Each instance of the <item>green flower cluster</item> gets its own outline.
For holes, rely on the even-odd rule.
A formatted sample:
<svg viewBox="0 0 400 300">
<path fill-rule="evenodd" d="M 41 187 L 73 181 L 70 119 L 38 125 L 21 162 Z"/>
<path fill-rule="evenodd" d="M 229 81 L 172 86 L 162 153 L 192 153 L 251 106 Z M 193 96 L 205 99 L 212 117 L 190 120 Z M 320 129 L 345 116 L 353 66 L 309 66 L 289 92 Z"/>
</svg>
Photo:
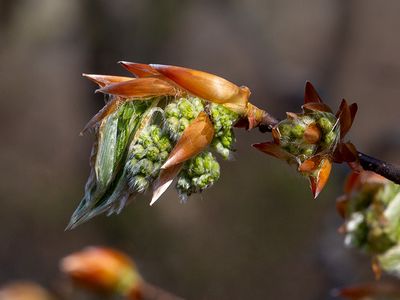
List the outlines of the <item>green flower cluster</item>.
<svg viewBox="0 0 400 300">
<path fill-rule="evenodd" d="M 137 191 L 142 192 L 147 189 L 152 182 L 158 175 L 161 167 L 168 157 L 172 148 L 172 144 L 167 134 L 163 132 L 159 125 L 153 125 L 146 126 L 140 134 L 136 142 L 129 150 L 129 155 L 125 167 L 127 174 L 129 186 L 132 192 Z"/>
<path fill-rule="evenodd" d="M 214 126 L 215 134 L 211 146 L 224 157 L 228 157 L 235 139 L 232 128 L 238 117 L 237 113 L 232 112 L 221 105 L 214 104 L 188 95 L 177 99 L 169 96 L 124 102 L 114 111 L 99 122 L 99 126 L 95 128 L 97 140 L 93 145 L 91 164 L 92 168 L 91 173 L 85 188 L 85 195 L 72 217 L 69 228 L 74 227 L 98 214 L 105 212 L 109 214 L 118 213 L 123 209 L 132 194 L 145 191 L 159 176 L 161 167 L 168 158 L 173 148 L 188 125 L 204 110 L 208 113 Z M 210 151 L 206 150 L 184 163 L 182 170 L 178 175 L 176 187 L 181 195 L 186 196 L 202 191 L 212 185 L 220 177 L 220 166 Z"/>
<path fill-rule="evenodd" d="M 210 113 L 214 126 L 215 134 L 214 138 L 212 142 L 212 147 L 221 155 L 226 159 L 229 158 L 235 138 L 233 130 L 233 126 L 238 119 L 238 114 L 224 107 L 224 106 L 212 103 L 210 106 Z"/>
<path fill-rule="evenodd" d="M 202 100 L 198 98 L 192 97 L 185 98 L 180 98 L 166 105 L 164 110 L 166 119 L 166 124 L 171 136 L 176 141 L 181 135 L 187 126 L 197 117 L 200 112 L 204 110 L 204 105 Z"/>
<path fill-rule="evenodd" d="M 280 122 L 277 127 L 279 135 L 280 144 L 282 148 L 302 161 L 304 161 L 319 153 L 332 150 L 336 145 L 339 138 L 339 125 L 336 118 L 332 113 L 324 112 L 308 112 L 310 113 L 299 114 L 294 118 L 288 118 Z M 319 140 L 315 143 L 310 143 L 306 138 L 306 131 L 309 126 L 314 126 L 320 130 L 321 136 Z"/>
<path fill-rule="evenodd" d="M 209 151 L 205 151 L 193 158 L 185 164 L 182 170 L 178 176 L 176 187 L 180 195 L 184 197 L 190 196 L 192 193 L 196 193 L 200 192 L 209 187 L 213 184 L 219 179 L 220 173 L 220 167 L 215 157 Z"/>
<path fill-rule="evenodd" d="M 346 245 L 358 248 L 370 254 L 377 255 L 383 254 L 394 246 L 400 243 L 400 220 L 398 217 L 400 213 L 400 186 L 389 181 L 385 183 L 370 182 L 364 184 L 360 191 L 352 194 L 348 200 L 346 208 L 346 221 L 345 226 L 346 236 L 345 241 Z M 400 268 L 400 260 L 397 260 L 398 265 Z"/>
</svg>

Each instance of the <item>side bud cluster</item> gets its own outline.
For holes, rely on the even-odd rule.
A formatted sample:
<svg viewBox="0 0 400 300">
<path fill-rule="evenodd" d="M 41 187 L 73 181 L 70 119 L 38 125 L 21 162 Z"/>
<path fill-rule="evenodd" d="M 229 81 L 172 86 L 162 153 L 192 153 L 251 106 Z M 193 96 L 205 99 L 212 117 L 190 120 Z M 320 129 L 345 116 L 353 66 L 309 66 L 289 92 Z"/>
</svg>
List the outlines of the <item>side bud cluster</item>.
<svg viewBox="0 0 400 300">
<path fill-rule="evenodd" d="M 317 112 L 313 111 L 308 113 L 293 115 L 279 123 L 276 130 L 280 146 L 287 152 L 295 157 L 302 162 L 317 154 L 332 151 L 335 147 L 340 137 L 339 131 L 340 131 L 339 125 L 336 118 L 332 113 L 326 112 Z"/>
<path fill-rule="evenodd" d="M 172 148 L 172 144 L 167 134 L 163 132 L 159 125 L 149 125 L 142 131 L 134 145 L 130 148 L 128 159 L 125 165 L 125 168 L 127 172 L 129 186 L 132 192 L 137 191 L 141 192 L 147 189 L 151 183 L 158 175 L 161 167 L 168 157 Z"/>
<path fill-rule="evenodd" d="M 238 119 L 238 114 L 228 109 L 221 105 L 215 104 L 210 104 L 210 112 L 211 118 L 214 124 L 215 136 L 212 142 L 212 147 L 221 155 L 226 159 L 229 158 L 232 147 L 235 141 L 234 133 L 232 128 Z"/>
<path fill-rule="evenodd" d="M 184 165 L 183 169 L 179 174 L 177 182 L 176 187 L 180 195 L 184 197 L 190 196 L 192 193 L 196 193 L 200 192 L 214 184 L 219 178 L 220 174 L 220 167 L 215 157 L 209 151 L 205 151 L 193 158 Z"/>
<path fill-rule="evenodd" d="M 165 114 L 167 127 L 173 139 L 176 140 L 180 137 L 187 126 L 197 117 L 200 112 L 204 110 L 204 105 L 202 99 L 190 97 L 186 98 L 182 97 L 177 100 L 170 103 L 164 108 Z"/>
<path fill-rule="evenodd" d="M 351 190 L 337 201 L 345 221 L 342 229 L 345 234 L 345 245 L 357 248 L 367 253 L 376 257 L 382 269 L 400 275 L 400 221 L 398 217 L 400 210 L 400 186 L 373 173 L 364 171 L 359 175 L 353 174 L 350 178 Z"/>
</svg>

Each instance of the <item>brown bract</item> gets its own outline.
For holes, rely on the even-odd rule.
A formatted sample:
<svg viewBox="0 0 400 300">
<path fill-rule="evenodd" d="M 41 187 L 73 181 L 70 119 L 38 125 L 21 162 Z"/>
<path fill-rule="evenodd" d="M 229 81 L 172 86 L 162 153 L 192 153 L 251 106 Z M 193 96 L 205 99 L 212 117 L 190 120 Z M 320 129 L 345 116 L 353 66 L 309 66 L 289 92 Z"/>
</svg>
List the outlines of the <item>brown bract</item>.
<svg viewBox="0 0 400 300">
<path fill-rule="evenodd" d="M 300 163 L 298 161 L 298 171 L 308 176 L 310 182 L 310 186 L 315 199 L 322 190 L 328 180 L 332 166 L 332 162 L 340 163 L 345 162 L 349 163 L 355 169 L 357 165 L 357 151 L 351 143 L 344 142 L 344 138 L 350 129 L 355 117 L 357 110 L 357 104 L 354 103 L 349 106 L 346 100 L 342 100 L 340 107 L 336 115 L 340 128 L 340 136 L 337 145 L 328 151 L 324 151 L 315 155 Z M 252 146 L 265 153 L 287 161 L 296 161 L 295 157 L 280 147 L 280 134 L 276 125 L 272 130 L 273 142 L 267 142 L 255 144 Z M 332 110 L 327 105 L 323 103 L 317 92 L 310 82 L 307 82 L 305 88 L 304 104 L 302 108 L 304 112 L 325 112 L 332 113 Z M 321 138 L 321 130 L 315 124 L 311 124 L 305 129 L 304 138 L 307 143 L 312 144 L 318 143 Z M 287 113 L 287 119 L 295 119 L 299 116 L 294 113 Z"/>
<path fill-rule="evenodd" d="M 167 160 L 161 168 L 166 169 L 175 165 L 177 165 L 195 156 L 205 149 L 211 142 L 213 138 L 214 134 L 214 128 L 212 123 L 208 116 L 205 112 L 200 112 L 196 119 L 183 131 L 182 135 L 175 146 L 172 150 Z"/>
</svg>

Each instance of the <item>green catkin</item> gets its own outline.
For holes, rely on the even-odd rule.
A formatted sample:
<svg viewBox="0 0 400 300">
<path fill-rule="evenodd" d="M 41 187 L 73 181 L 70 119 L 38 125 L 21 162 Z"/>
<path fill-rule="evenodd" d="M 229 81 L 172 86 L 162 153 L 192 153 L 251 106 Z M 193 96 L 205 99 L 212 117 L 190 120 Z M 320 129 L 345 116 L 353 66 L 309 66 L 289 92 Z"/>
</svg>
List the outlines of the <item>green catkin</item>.
<svg viewBox="0 0 400 300">
<path fill-rule="evenodd" d="M 197 117 L 200 112 L 204 110 L 204 106 L 203 101 L 198 98 L 190 97 L 186 98 L 182 97 L 168 104 L 164 109 L 166 121 L 166 125 L 171 137 L 175 140 L 179 138 L 188 125 Z"/>
<path fill-rule="evenodd" d="M 163 133 L 159 125 L 150 125 L 146 128 L 145 128 L 138 138 L 135 145 L 132 148 L 125 166 L 127 172 L 128 182 L 131 191 L 137 191 L 141 192 L 145 190 L 158 175 L 161 167 L 168 157 L 169 153 L 172 149 L 172 145 L 166 133 Z"/>
<path fill-rule="evenodd" d="M 191 194 L 200 192 L 214 184 L 219 178 L 220 174 L 220 167 L 215 157 L 209 151 L 205 151 L 188 161 L 184 166 L 181 172 L 179 173 L 177 182 L 176 187 L 180 195 L 184 197 L 190 196 Z"/>
<path fill-rule="evenodd" d="M 238 119 L 238 114 L 233 112 L 221 105 L 212 103 L 210 106 L 210 113 L 211 119 L 214 125 L 214 129 L 215 133 L 214 138 L 211 144 L 214 150 L 221 155 L 224 159 L 228 159 L 230 155 L 235 139 L 234 133 L 232 129 L 233 126 Z"/>
</svg>

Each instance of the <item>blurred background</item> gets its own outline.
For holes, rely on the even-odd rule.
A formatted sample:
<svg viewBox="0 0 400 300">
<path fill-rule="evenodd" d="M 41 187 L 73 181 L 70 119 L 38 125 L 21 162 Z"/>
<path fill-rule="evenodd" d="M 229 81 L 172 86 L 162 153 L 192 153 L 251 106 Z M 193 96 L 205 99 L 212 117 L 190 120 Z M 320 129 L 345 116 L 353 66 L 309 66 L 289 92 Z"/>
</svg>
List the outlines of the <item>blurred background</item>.
<svg viewBox="0 0 400 300">
<path fill-rule="evenodd" d="M 237 131 L 236 161 L 223 163 L 221 181 L 210 190 L 181 204 L 173 188 L 153 207 L 149 207 L 150 194 L 137 199 L 118 216 L 96 218 L 72 231 L 63 232 L 70 216 L 80 200 L 89 171 L 88 161 L 93 135 L 78 137 L 79 132 L 104 103 L 102 95 L 93 95 L 95 85 L 81 77 L 82 72 L 105 74 L 128 75 L 116 62 L 120 60 L 178 65 L 205 70 L 222 76 L 240 85 L 248 85 L 252 91 L 251 101 L 280 118 L 287 111 L 299 111 L 303 100 L 304 82 L 311 80 L 329 106 L 337 107 L 342 97 L 359 104 L 359 113 L 349 137 L 362 151 L 389 161 L 398 162 L 399 141 L 400 75 L 399 1 L 315 0 L 296 1 L 278 0 L 167 1 L 163 0 L 0 0 L 0 124 L 2 141 L 0 145 L 0 284 L 17 279 L 32 279 L 52 289 L 59 277 L 58 259 L 89 244 L 116 247 L 134 257 L 142 274 L 148 281 L 188 299 L 331 299 L 331 289 L 345 285 L 373 280 L 369 259 L 343 247 L 343 237 L 336 232 L 342 221 L 335 211 L 335 198 L 342 193 L 342 184 L 348 171 L 347 166 L 336 166 L 327 187 L 315 202 L 312 198 L 307 182 L 288 166 L 251 148 L 251 143 L 270 139 L 268 134 Z"/>
</svg>

